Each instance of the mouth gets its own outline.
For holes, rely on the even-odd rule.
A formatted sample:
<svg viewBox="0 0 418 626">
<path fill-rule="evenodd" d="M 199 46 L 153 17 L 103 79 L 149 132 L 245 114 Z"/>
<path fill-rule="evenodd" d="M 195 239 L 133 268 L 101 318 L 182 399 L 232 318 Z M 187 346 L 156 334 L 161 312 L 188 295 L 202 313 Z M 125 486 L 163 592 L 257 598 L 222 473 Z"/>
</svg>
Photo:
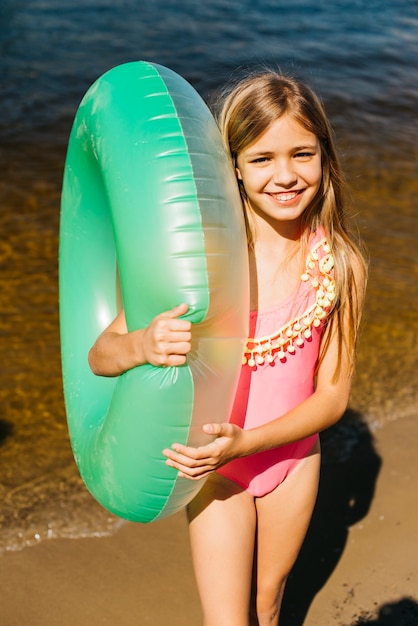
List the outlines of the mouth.
<svg viewBox="0 0 418 626">
<path fill-rule="evenodd" d="M 302 195 L 304 190 L 296 190 L 298 191 L 287 192 L 271 193 L 269 194 L 273 199 L 281 204 L 290 204 L 296 200 Z"/>
</svg>

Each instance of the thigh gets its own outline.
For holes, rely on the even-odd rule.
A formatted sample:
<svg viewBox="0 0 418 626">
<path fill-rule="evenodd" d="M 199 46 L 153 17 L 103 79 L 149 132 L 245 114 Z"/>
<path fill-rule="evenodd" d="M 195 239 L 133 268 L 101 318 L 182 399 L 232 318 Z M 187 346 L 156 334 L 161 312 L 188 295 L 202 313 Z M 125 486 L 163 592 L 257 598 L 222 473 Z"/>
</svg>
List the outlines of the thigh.
<svg viewBox="0 0 418 626">
<path fill-rule="evenodd" d="M 256 523 L 256 515 L 254 499 L 250 494 L 228 479 L 214 473 L 209 478 L 202 489 L 188 507 L 189 526 L 192 555 L 196 578 L 205 618 L 205 626 L 247 626 L 248 619 Z"/>
<path fill-rule="evenodd" d="M 320 467 L 320 448 L 318 442 L 308 456 L 304 458 L 282 484 L 277 487 L 272 493 L 256 500 L 258 520 L 257 549 L 257 604 L 271 605 L 274 598 L 278 599 L 279 604 L 284 587 L 284 583 L 297 557 L 306 534 L 311 518 L 317 495 Z"/>
</svg>

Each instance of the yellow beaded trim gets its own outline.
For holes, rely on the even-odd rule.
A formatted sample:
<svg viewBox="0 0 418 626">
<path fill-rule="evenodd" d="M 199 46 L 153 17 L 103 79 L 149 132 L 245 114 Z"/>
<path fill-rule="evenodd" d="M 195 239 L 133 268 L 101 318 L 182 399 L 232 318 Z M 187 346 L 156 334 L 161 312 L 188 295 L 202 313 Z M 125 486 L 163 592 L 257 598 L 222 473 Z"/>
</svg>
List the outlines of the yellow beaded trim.
<svg viewBox="0 0 418 626">
<path fill-rule="evenodd" d="M 293 319 L 273 334 L 259 338 L 249 338 L 246 343 L 243 359 L 243 365 L 247 364 L 252 367 L 266 363 L 272 364 L 276 357 L 283 361 L 287 358 L 285 353 L 294 354 L 296 350 L 295 346 L 302 347 L 306 338 L 311 339 L 313 327 L 318 328 L 330 309 L 335 298 L 335 281 L 332 274 L 332 270 L 334 266 L 334 259 L 326 239 L 322 239 L 310 251 L 307 256 L 305 272 L 300 278 L 304 282 L 310 281 L 312 286 L 316 291 L 315 303 L 301 315 Z M 320 260 L 318 251 L 321 247 L 324 255 Z M 312 272 L 318 264 L 319 276 Z"/>
</svg>

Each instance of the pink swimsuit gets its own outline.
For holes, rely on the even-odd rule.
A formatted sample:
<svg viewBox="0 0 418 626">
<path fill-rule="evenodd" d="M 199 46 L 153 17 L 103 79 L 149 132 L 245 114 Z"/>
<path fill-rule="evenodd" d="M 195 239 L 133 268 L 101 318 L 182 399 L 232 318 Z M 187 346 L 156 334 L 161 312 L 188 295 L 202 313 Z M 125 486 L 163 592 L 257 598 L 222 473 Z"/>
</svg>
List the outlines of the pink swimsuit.
<svg viewBox="0 0 418 626">
<path fill-rule="evenodd" d="M 335 297 L 335 285 L 332 272 L 333 259 L 322 230 L 312 235 L 306 262 L 306 268 L 297 291 L 286 302 L 265 311 L 250 312 L 250 329 L 251 339 L 248 339 L 236 397 L 229 421 L 245 429 L 257 427 L 279 417 L 298 405 L 314 393 L 314 378 L 324 321 Z M 234 460 L 219 469 L 218 473 L 237 483 L 256 497 L 261 497 L 276 488 L 311 450 L 318 438 L 316 434 L 305 439 L 267 451 Z"/>
</svg>

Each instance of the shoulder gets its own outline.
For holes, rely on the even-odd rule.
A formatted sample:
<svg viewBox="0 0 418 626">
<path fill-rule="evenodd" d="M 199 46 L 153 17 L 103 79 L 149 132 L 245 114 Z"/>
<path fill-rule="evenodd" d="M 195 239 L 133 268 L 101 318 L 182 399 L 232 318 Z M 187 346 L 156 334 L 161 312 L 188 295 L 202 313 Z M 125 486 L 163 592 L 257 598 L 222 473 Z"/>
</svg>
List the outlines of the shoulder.
<svg viewBox="0 0 418 626">
<path fill-rule="evenodd" d="M 316 267 L 317 271 L 321 274 L 329 276 L 333 274 L 334 260 L 332 246 L 323 228 L 319 228 L 309 234 L 308 239 L 307 246 L 306 265 L 307 271 L 312 270 Z"/>
<path fill-rule="evenodd" d="M 330 239 L 327 235 L 325 229 L 320 227 L 313 231 L 309 234 L 307 240 L 307 259 L 309 263 L 309 259 L 320 260 L 325 256 L 332 258 L 333 248 L 332 243 Z"/>
<path fill-rule="evenodd" d="M 316 246 L 321 242 L 325 240 L 328 244 L 328 240 L 327 238 L 325 229 L 321 226 L 320 226 L 315 230 L 311 231 L 308 235 L 307 239 L 308 241 L 308 249 L 310 250 Z"/>
</svg>

